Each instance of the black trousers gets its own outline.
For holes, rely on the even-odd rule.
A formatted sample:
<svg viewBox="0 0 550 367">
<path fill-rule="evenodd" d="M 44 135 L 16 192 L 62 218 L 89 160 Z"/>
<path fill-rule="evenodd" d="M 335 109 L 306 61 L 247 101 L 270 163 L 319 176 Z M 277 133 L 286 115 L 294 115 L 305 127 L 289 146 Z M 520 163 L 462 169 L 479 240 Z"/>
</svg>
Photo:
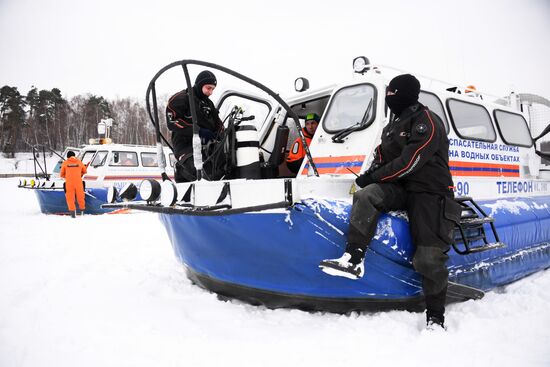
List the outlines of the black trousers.
<svg viewBox="0 0 550 367">
<path fill-rule="evenodd" d="M 193 157 L 193 153 L 189 153 L 180 157 L 180 158 L 176 163 L 174 167 L 174 171 L 175 175 L 174 178 L 177 183 L 182 182 L 190 182 L 195 181 L 197 176 L 197 172 L 194 166 Z"/>
<path fill-rule="evenodd" d="M 375 234 L 380 213 L 396 210 L 407 210 L 411 235 L 416 249 L 413 258 L 413 266 L 423 277 L 423 290 L 428 311 L 439 313 L 443 313 L 444 309 L 448 277 L 448 271 L 446 263 L 454 229 L 455 222 L 447 218 L 454 218 L 449 213 L 456 215 L 461 210 L 459 205 L 454 201 L 452 191 L 447 195 L 431 193 L 420 193 L 407 191 L 402 185 L 391 183 L 372 184 L 354 193 L 348 238 L 348 246 L 347 251 L 353 254 L 358 248 L 363 253 Z"/>
<path fill-rule="evenodd" d="M 231 168 L 227 166 L 227 158 L 224 152 L 222 143 L 218 142 L 213 142 L 203 146 L 202 150 L 203 170 L 203 178 L 210 180 L 219 180 L 229 172 Z M 197 172 L 194 165 L 192 146 L 181 149 L 179 158 L 174 167 L 176 182 L 188 182 L 195 181 L 197 177 Z"/>
</svg>

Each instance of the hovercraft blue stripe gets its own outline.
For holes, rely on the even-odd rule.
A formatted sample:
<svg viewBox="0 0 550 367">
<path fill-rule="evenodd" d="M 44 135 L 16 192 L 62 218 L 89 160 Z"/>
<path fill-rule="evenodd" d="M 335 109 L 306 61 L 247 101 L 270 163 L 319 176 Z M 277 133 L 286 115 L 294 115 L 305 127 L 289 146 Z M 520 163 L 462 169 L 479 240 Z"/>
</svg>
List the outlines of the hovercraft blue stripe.
<svg viewBox="0 0 550 367">
<path fill-rule="evenodd" d="M 474 171 L 495 172 L 504 172 L 519 173 L 519 169 L 512 169 L 498 168 L 478 167 L 459 167 L 451 166 L 450 169 L 452 171 Z"/>
</svg>

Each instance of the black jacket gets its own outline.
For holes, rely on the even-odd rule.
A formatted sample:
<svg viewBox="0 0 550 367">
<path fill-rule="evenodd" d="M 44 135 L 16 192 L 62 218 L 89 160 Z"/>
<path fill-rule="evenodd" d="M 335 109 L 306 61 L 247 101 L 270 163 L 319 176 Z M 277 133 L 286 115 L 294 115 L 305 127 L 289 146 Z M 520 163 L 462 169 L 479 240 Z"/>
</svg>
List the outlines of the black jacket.
<svg viewBox="0 0 550 367">
<path fill-rule="evenodd" d="M 166 112 L 166 117 L 168 128 L 172 133 L 172 142 L 175 154 L 177 158 L 184 154 L 192 152 L 192 147 L 193 125 L 187 90 L 183 90 L 170 98 L 167 105 Z M 223 131 L 223 124 L 219 117 L 218 111 L 211 100 L 194 89 L 195 105 L 199 128 L 206 129 L 217 135 Z"/>
<path fill-rule="evenodd" d="M 432 192 L 446 194 L 452 189 L 453 183 L 449 168 L 448 157 L 449 143 L 444 125 L 440 118 L 426 107 L 419 103 L 406 109 L 398 117 L 393 120 L 384 128 L 380 145 L 375 149 L 375 158 L 369 170 L 357 179 L 358 184 L 363 187 L 370 183 L 399 182 L 405 185 L 406 190 L 416 192 Z"/>
</svg>

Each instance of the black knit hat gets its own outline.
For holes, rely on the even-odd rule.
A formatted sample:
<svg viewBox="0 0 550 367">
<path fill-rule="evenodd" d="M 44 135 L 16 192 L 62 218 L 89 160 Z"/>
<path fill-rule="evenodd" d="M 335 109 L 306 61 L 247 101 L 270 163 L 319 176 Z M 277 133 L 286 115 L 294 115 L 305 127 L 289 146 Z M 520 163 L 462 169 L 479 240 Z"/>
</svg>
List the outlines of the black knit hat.
<svg viewBox="0 0 550 367">
<path fill-rule="evenodd" d="M 389 84 L 389 90 L 398 94 L 406 95 L 408 97 L 417 100 L 419 95 L 420 89 L 420 83 L 417 78 L 410 74 L 402 74 L 392 79 Z"/>
<path fill-rule="evenodd" d="M 200 90 L 203 86 L 209 84 L 213 85 L 217 85 L 217 81 L 215 75 L 211 72 L 207 70 L 203 70 L 205 71 L 200 72 L 196 78 L 195 82 L 195 86 Z"/>
<path fill-rule="evenodd" d="M 404 74 L 396 77 L 391 80 L 387 89 L 390 92 L 395 93 L 391 95 L 386 95 L 385 100 L 388 106 L 393 113 L 398 116 L 408 107 L 417 104 L 420 90 L 420 82 L 412 75 L 408 74 Z"/>
<path fill-rule="evenodd" d="M 75 152 L 71 150 L 70 149 L 67 153 L 66 157 L 67 155 L 67 159 L 68 158 L 75 156 Z"/>
</svg>

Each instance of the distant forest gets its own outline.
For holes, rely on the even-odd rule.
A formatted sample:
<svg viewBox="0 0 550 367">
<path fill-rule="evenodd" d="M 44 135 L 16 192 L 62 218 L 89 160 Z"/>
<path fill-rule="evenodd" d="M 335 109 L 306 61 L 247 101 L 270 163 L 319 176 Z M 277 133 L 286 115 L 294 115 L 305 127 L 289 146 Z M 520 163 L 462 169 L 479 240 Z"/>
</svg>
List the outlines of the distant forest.
<svg viewBox="0 0 550 367">
<path fill-rule="evenodd" d="M 88 142 L 89 138 L 98 138 L 97 125 L 101 119 L 110 118 L 114 121 L 111 130 L 111 138 L 117 143 L 149 145 L 155 143 L 155 135 L 154 128 L 150 121 L 145 108 L 145 102 L 127 98 L 108 100 L 103 97 L 89 94 L 75 96 L 68 99 L 63 97 L 61 90 L 54 88 L 50 90 L 39 90 L 33 86 L 25 95 L 18 91 L 17 87 L 6 86 L 1 87 L 0 94 L 0 149 L 6 157 L 13 157 L 16 152 L 31 151 L 33 146 L 39 146 L 43 145 L 60 152 L 68 146 L 79 146 Z M 162 116 L 165 106 L 159 106 L 160 115 Z M 166 132 L 164 125 L 162 130 Z"/>
</svg>

